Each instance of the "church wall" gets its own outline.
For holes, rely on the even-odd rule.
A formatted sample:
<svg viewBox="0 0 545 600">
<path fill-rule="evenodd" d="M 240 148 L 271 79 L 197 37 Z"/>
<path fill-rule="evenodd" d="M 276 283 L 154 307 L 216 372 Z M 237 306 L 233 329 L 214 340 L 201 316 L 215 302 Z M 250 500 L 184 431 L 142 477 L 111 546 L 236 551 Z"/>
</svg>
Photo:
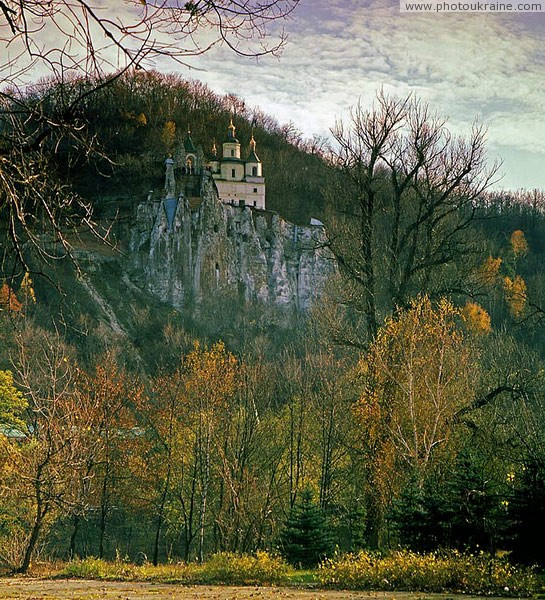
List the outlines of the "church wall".
<svg viewBox="0 0 545 600">
<path fill-rule="evenodd" d="M 240 144 L 233 142 L 225 142 L 223 145 L 223 158 L 232 158 L 239 159 L 241 158 L 240 149 Z"/>
<path fill-rule="evenodd" d="M 244 166 L 242 163 L 228 162 L 221 162 L 221 179 L 240 181 L 244 179 Z M 233 169 L 234 171 L 234 178 L 233 175 Z"/>
<path fill-rule="evenodd" d="M 238 182 L 232 181 L 216 180 L 216 184 L 220 198 L 223 202 L 239 204 L 241 199 L 249 206 L 254 206 L 261 209 L 265 209 L 265 185 L 261 183 Z"/>
<path fill-rule="evenodd" d="M 246 163 L 245 168 L 245 172 L 246 178 L 253 177 L 262 177 L 262 164 L 260 163 Z M 255 166 L 256 172 L 255 176 L 254 174 L 253 176 L 253 169 Z"/>
</svg>

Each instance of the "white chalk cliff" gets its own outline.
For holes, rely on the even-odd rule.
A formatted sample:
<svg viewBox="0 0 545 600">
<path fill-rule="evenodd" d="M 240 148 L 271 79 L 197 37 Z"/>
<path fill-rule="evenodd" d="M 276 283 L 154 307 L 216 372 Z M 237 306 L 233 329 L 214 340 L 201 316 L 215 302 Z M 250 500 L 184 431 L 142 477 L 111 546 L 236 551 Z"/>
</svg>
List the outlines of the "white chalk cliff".
<svg viewBox="0 0 545 600">
<path fill-rule="evenodd" d="M 128 264 L 128 275 L 132 282 L 158 299 L 180 310 L 190 303 L 197 305 L 205 298 L 229 295 L 239 301 L 258 302 L 303 312 L 310 307 L 329 276 L 336 268 L 332 254 L 324 247 L 325 235 L 323 227 L 315 225 L 303 227 L 287 222 L 275 213 L 246 206 L 225 205 L 220 201 L 212 178 L 205 172 L 200 181 L 200 199 L 180 197 L 169 199 L 166 206 L 163 198 L 151 194 L 138 206 L 130 232 Z"/>
</svg>

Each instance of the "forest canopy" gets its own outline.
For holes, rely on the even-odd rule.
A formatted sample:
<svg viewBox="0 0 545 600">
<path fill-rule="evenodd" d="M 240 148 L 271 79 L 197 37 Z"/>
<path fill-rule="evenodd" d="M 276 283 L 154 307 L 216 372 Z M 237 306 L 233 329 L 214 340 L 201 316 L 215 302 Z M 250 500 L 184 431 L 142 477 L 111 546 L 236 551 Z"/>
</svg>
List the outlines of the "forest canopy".
<svg viewBox="0 0 545 600">
<path fill-rule="evenodd" d="M 301 564 L 313 564 L 336 546 L 342 551 L 403 546 L 414 550 L 507 551 L 513 561 L 542 562 L 544 443 L 544 205 L 541 193 L 501 194 L 487 190 L 495 172 L 486 165 L 481 129 L 455 139 L 421 102 L 378 96 L 374 108 L 357 107 L 352 125 L 336 126 L 336 136 L 351 152 L 333 152 L 319 140 L 305 140 L 290 126 L 283 126 L 235 96 L 219 97 L 201 84 L 152 72 L 130 71 L 87 96 L 76 112 L 95 149 L 85 157 L 79 144 L 47 138 L 41 146 L 66 217 L 99 221 L 107 210 L 106 198 L 126 197 L 129 213 L 143 193 L 162 179 L 165 145 L 186 136 L 189 124 L 194 141 L 220 139 L 231 116 L 244 139 L 254 132 L 266 170 L 271 207 L 297 221 L 322 216 L 340 267 L 308 315 L 274 315 L 271 307 L 209 299 L 209 305 L 183 314 L 140 297 L 140 304 L 126 308 L 133 338 L 113 335 L 75 294 L 79 277 L 61 260 L 55 273 L 71 303 L 58 301 L 40 277 L 9 269 L 6 250 L 0 300 L 0 560 L 23 573 L 42 544 L 56 556 L 135 557 L 141 551 L 155 563 L 172 559 L 201 560 L 215 552 L 280 551 Z M 59 98 L 85 92 L 87 79 L 61 83 L 46 81 L 25 93 L 25 103 L 55 107 Z M 313 557 L 301 555 L 297 540 L 306 518 L 328 533 L 305 532 L 316 544 Z M 40 224 L 39 199 L 33 197 L 24 214 L 32 228 Z M 125 281 L 110 261 L 104 284 Z M 85 200 L 85 211 L 67 205 L 67 191 Z"/>
</svg>

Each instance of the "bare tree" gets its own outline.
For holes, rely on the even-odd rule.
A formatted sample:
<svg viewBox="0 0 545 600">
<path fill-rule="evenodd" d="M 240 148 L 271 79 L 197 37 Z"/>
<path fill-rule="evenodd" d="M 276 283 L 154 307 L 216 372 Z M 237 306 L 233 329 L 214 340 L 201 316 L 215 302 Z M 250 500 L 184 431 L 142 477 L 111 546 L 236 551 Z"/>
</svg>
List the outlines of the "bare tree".
<svg viewBox="0 0 545 600">
<path fill-rule="evenodd" d="M 89 207 L 73 195 L 60 182 L 51 164 L 50 157 L 62 143 L 74 146 L 85 156 L 97 151 L 96 141 L 88 135 L 80 109 L 94 92 L 109 84 L 127 70 L 150 67 L 156 59 L 168 59 L 187 66 L 190 59 L 222 44 L 240 56 L 256 56 L 278 53 L 287 39 L 283 29 L 273 26 L 276 21 L 285 19 L 294 9 L 300 0 L 228 0 L 130 0 L 115 5 L 115 16 L 105 0 L 49 0 L 0 0 L 0 187 L 0 223 L 11 243 L 0 246 L 4 265 L 9 254 L 14 254 L 16 263 L 24 262 L 24 247 L 29 238 L 44 257 L 66 253 L 70 247 L 64 234 L 67 216 L 91 225 Z M 46 85 L 27 88 L 28 79 L 46 78 Z M 48 224 L 47 231 L 36 231 L 44 222 Z M 44 234 L 53 245 L 44 245 Z"/>
<path fill-rule="evenodd" d="M 32 558 L 44 534 L 55 518 L 68 513 L 77 500 L 74 482 L 78 481 L 85 468 L 85 461 L 96 442 L 93 437 L 87 435 L 93 418 L 93 408 L 75 393 L 75 362 L 69 350 L 60 337 L 32 327 L 26 327 L 18 337 L 18 356 L 14 359 L 15 377 L 28 402 L 26 418 L 26 427 L 21 430 L 22 440 L 12 445 L 10 456 L 11 478 L 0 485 L 0 497 L 6 496 L 17 501 L 18 518 L 24 525 L 24 547 L 20 563 L 16 567 L 17 572 L 24 573 L 28 570 Z"/>
<path fill-rule="evenodd" d="M 378 304 L 390 310 L 397 305 L 406 306 L 409 298 L 417 291 L 424 291 L 434 295 L 461 291 L 460 277 L 450 273 L 474 248 L 466 233 L 476 217 L 481 194 L 492 184 L 499 165 L 487 166 L 485 152 L 485 130 L 476 124 L 467 139 L 452 135 L 447 129 L 443 120 L 432 114 L 428 106 L 411 96 L 404 99 L 390 97 L 380 91 L 373 109 L 365 110 L 359 105 L 352 110 L 349 125 L 339 121 L 332 130 L 338 148 L 333 155 L 333 163 L 340 175 L 332 192 L 337 209 L 330 221 L 331 236 L 330 245 L 346 278 L 353 302 L 363 314 L 366 340 L 372 340 L 376 335 L 379 319 Z"/>
</svg>

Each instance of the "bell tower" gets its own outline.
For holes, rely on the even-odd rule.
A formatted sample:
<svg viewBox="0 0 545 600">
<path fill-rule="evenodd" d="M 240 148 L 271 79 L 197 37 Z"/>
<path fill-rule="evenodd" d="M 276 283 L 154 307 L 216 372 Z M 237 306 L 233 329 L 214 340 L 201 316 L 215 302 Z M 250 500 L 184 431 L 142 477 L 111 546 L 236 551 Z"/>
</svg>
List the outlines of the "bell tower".
<svg viewBox="0 0 545 600">
<path fill-rule="evenodd" d="M 240 144 L 239 140 L 235 136 L 236 129 L 231 118 L 228 128 L 228 133 L 227 137 L 223 143 L 223 159 L 236 159 L 240 160 L 241 156 L 240 151 Z"/>
</svg>

